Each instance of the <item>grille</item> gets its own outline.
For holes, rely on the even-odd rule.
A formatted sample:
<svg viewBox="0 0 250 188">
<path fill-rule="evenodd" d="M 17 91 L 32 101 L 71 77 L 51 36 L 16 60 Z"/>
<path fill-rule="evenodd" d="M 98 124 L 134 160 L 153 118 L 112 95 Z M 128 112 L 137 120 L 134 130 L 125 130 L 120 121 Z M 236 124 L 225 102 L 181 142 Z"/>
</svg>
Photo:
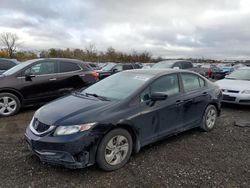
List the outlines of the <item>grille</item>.
<svg viewBox="0 0 250 188">
<path fill-rule="evenodd" d="M 236 99 L 236 97 L 232 97 L 227 95 L 223 95 L 223 100 L 230 101 L 235 101 Z"/>
<path fill-rule="evenodd" d="M 227 92 L 234 93 L 239 93 L 239 91 L 233 90 L 227 90 Z"/>
<path fill-rule="evenodd" d="M 240 92 L 236 90 L 232 90 L 222 89 L 223 92 L 235 93 L 239 93 Z"/>
<path fill-rule="evenodd" d="M 250 100 L 241 100 L 238 102 L 243 103 L 250 103 Z"/>
<path fill-rule="evenodd" d="M 50 127 L 50 125 L 46 125 L 46 124 L 39 122 L 41 121 L 35 120 L 34 120 L 33 124 L 33 128 L 39 133 L 47 131 Z"/>
</svg>

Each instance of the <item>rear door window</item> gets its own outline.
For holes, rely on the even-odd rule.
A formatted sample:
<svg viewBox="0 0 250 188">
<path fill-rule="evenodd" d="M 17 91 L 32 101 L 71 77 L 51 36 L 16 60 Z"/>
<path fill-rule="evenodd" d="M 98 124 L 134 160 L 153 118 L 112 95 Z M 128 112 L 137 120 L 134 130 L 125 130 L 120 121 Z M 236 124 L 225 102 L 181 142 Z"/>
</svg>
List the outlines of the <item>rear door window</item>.
<svg viewBox="0 0 250 188">
<path fill-rule="evenodd" d="M 193 74 L 183 74 L 185 73 L 181 74 L 182 81 L 183 83 L 184 91 L 187 92 L 199 89 L 200 87 L 201 89 L 200 81 L 198 76 Z M 203 84 L 205 84 L 204 82 Z"/>
<path fill-rule="evenodd" d="M 77 71 L 81 70 L 81 69 L 76 63 L 70 62 L 60 62 L 59 65 L 59 72 L 62 73 Z"/>
</svg>

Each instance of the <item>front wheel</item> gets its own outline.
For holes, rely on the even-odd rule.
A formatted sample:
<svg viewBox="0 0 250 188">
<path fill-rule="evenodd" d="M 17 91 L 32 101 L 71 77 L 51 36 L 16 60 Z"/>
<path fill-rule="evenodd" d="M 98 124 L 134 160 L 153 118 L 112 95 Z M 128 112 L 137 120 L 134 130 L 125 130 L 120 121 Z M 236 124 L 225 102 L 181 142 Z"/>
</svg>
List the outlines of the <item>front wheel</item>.
<svg viewBox="0 0 250 188">
<path fill-rule="evenodd" d="M 124 129 L 115 129 L 111 131 L 106 135 L 105 135 L 100 144 L 97 151 L 97 159 L 96 159 L 98 166 L 102 169 L 106 171 L 111 171 L 116 170 L 124 166 L 128 161 L 131 155 L 132 151 L 132 139 L 130 133 Z"/>
<path fill-rule="evenodd" d="M 206 109 L 204 114 L 203 116 L 202 125 L 201 123 L 201 128 L 205 131 L 211 131 L 214 127 L 216 123 L 217 117 L 217 113 L 218 115 L 216 107 L 213 105 L 209 105 Z"/>
</svg>

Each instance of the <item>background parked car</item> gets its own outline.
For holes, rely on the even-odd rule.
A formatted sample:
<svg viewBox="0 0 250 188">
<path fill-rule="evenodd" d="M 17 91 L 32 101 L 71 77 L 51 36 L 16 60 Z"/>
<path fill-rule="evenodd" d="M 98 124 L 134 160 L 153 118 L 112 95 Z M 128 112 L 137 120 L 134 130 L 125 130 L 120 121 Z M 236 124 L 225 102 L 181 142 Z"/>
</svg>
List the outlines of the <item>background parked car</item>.
<svg viewBox="0 0 250 188">
<path fill-rule="evenodd" d="M 177 69 L 184 69 L 196 72 L 203 76 L 205 76 L 205 71 L 200 67 L 194 67 L 194 66 L 191 61 L 185 60 L 163 60 L 165 61 L 161 61 L 157 63 L 152 66 L 153 69 L 170 68 Z"/>
<path fill-rule="evenodd" d="M 233 72 L 234 71 L 234 67 L 230 64 L 221 64 L 223 65 L 218 65 L 219 69 L 220 67 L 224 73 L 228 75 L 229 74 Z"/>
<path fill-rule="evenodd" d="M 97 64 L 93 63 L 88 63 L 90 67 L 94 70 L 100 70 L 101 69 Z"/>
<path fill-rule="evenodd" d="M 225 78 L 225 77 L 228 73 L 224 71 L 220 68 L 216 66 L 211 66 L 210 69 L 211 73 L 210 71 L 210 78 L 218 80 L 221 79 Z"/>
<path fill-rule="evenodd" d="M 0 74 L 1 74 L 6 71 L 15 66 L 19 63 L 17 60 L 13 59 L 0 58 Z"/>
<path fill-rule="evenodd" d="M 136 69 L 140 69 L 142 67 L 139 64 L 135 63 L 119 63 L 117 64 L 113 63 L 109 63 L 109 64 L 105 66 L 99 71 L 98 70 L 99 78 L 100 79 L 102 79 L 107 77 L 118 72 L 120 72 L 126 70 Z"/>
<path fill-rule="evenodd" d="M 0 80 L 0 116 L 7 116 L 15 114 L 19 111 L 20 107 L 37 104 L 44 103 L 69 93 L 72 91 L 79 89 L 87 85 L 94 83 L 98 80 L 98 74 L 91 69 L 88 64 L 78 60 L 57 58 L 53 59 L 36 59 L 21 63 L 5 72 L 1 75 Z"/>
<path fill-rule="evenodd" d="M 229 75 L 224 79 L 216 82 L 220 87 L 223 93 L 223 102 L 230 103 L 234 103 L 244 105 L 250 105 L 250 67 L 243 67 L 237 70 L 236 70 Z"/>
</svg>

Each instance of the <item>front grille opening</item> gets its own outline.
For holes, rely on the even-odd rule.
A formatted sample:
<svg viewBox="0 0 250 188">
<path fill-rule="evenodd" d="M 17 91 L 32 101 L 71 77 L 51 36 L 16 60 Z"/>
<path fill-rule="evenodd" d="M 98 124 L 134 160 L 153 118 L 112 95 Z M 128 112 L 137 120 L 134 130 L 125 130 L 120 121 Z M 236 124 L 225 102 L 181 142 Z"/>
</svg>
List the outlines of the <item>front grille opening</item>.
<svg viewBox="0 0 250 188">
<path fill-rule="evenodd" d="M 33 123 L 33 128 L 39 133 L 41 133 L 47 131 L 50 127 L 50 125 L 45 124 L 41 122 L 36 119 L 35 119 Z"/>
<path fill-rule="evenodd" d="M 250 103 L 250 100 L 241 100 L 238 102 L 243 103 Z"/>
</svg>

